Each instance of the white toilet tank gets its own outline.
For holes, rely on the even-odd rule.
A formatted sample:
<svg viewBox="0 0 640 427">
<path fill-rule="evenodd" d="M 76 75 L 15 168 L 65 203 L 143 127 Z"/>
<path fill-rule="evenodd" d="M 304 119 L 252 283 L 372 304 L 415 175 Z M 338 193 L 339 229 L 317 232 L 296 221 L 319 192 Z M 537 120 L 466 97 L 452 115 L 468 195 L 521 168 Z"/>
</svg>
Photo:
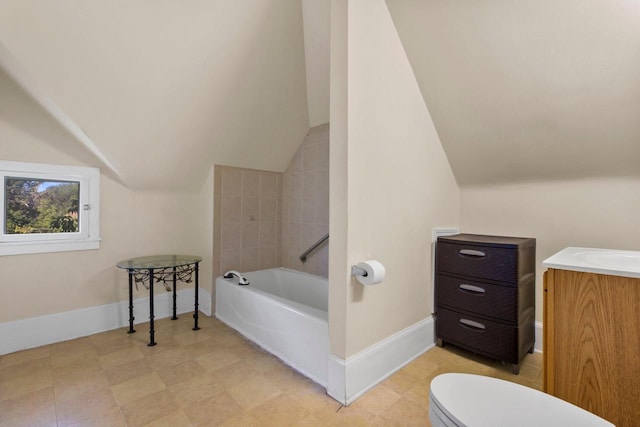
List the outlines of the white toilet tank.
<svg viewBox="0 0 640 427">
<path fill-rule="evenodd" d="M 432 380 L 430 390 L 429 417 L 433 427 L 575 427 L 615 427 L 611 423 L 585 410 L 560 399 L 534 389 L 499 379 L 477 375 L 457 373 L 446 373 L 438 376 Z"/>
</svg>

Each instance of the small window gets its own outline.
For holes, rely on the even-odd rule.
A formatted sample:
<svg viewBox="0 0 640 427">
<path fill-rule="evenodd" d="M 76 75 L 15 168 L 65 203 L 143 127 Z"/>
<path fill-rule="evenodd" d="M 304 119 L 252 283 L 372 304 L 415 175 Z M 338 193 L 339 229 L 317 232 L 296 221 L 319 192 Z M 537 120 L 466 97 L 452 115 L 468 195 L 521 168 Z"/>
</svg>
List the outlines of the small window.
<svg viewBox="0 0 640 427">
<path fill-rule="evenodd" d="M 0 161 L 0 181 L 2 185 L 0 197 L 0 210 L 2 231 L 0 235 L 0 255 L 95 249 L 99 248 L 99 170 L 94 168 Z"/>
</svg>

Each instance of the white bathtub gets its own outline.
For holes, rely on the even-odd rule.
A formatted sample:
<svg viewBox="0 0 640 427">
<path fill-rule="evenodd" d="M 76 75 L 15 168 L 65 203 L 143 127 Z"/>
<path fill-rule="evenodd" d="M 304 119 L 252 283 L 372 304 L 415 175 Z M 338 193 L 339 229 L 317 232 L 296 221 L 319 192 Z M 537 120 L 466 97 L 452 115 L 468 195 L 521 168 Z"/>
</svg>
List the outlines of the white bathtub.
<svg viewBox="0 0 640 427">
<path fill-rule="evenodd" d="M 237 278 L 227 279 L 219 276 L 216 280 L 216 317 L 314 381 L 326 387 L 329 350 L 328 323 L 328 283 L 326 278 L 283 268 L 275 268 L 242 274 L 251 282 L 246 286 L 239 286 Z"/>
</svg>

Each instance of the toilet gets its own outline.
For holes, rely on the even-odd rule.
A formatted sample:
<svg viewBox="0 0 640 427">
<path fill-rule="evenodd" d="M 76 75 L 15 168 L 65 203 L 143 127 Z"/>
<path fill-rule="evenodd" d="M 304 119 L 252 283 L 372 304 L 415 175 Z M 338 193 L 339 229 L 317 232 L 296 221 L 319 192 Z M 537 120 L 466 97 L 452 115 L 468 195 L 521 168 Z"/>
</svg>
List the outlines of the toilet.
<svg viewBox="0 0 640 427">
<path fill-rule="evenodd" d="M 592 427 L 615 427 L 611 423 L 585 410 L 560 399 L 534 389 L 510 382 L 485 376 L 459 373 L 446 373 L 436 377 L 431 381 L 429 403 L 429 417 L 433 427 L 541 427 L 571 426 Z"/>
</svg>

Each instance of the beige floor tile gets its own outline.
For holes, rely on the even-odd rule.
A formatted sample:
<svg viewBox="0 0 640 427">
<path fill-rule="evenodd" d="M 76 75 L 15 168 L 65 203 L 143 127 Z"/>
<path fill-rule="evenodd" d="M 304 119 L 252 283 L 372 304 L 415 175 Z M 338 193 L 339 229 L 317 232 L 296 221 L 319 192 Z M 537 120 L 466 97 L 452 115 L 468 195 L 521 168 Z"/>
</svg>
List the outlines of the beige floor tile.
<svg viewBox="0 0 640 427">
<path fill-rule="evenodd" d="M 194 360 L 188 360 L 178 364 L 169 368 L 161 369 L 156 371 L 158 375 L 167 386 L 195 377 L 197 377 L 207 374 L 206 370 Z"/>
<path fill-rule="evenodd" d="M 417 383 L 423 380 L 401 369 L 383 381 L 381 384 L 390 389 L 400 394 L 402 394 L 413 387 Z"/>
<path fill-rule="evenodd" d="M 215 371 L 240 361 L 240 360 L 235 354 L 225 347 L 220 347 L 210 352 L 200 355 L 195 359 L 206 371 Z"/>
<path fill-rule="evenodd" d="M 166 389 L 166 386 L 156 372 L 150 372 L 119 384 L 112 387 L 113 393 L 120 406 L 125 405 L 131 402 Z"/>
<path fill-rule="evenodd" d="M 118 335 L 125 335 L 124 339 L 111 336 L 108 337 L 111 339 L 99 340 L 93 343 L 96 353 L 100 356 L 112 353 L 118 351 L 133 347 L 137 345 L 135 338 L 126 339 L 126 333 L 126 332 L 122 330 L 118 330 Z"/>
<path fill-rule="evenodd" d="M 145 358 L 137 347 L 129 347 L 124 349 L 109 353 L 98 357 L 99 362 L 102 368 L 106 370 L 112 368 L 117 367 L 126 363 L 138 360 Z"/>
<path fill-rule="evenodd" d="M 540 389 L 542 385 L 542 354 L 528 354 L 522 362 L 519 375 L 512 375 L 511 365 L 479 356 L 450 345 L 428 351 L 366 393 L 348 407 L 344 407 L 327 395 L 325 390 L 259 347 L 249 342 L 215 318 L 201 317 L 201 331 L 190 331 L 194 320 L 186 314 L 176 321 L 166 319 L 156 322 L 158 346 L 148 347 L 148 323 L 136 325 L 136 334 L 127 334 L 125 328 L 16 353 L 0 356 L 0 426 L 56 425 L 56 409 L 58 425 L 188 426 L 193 425 L 256 426 L 428 426 L 428 397 L 430 381 L 436 376 L 446 372 L 465 372 L 488 375 Z"/>
<path fill-rule="evenodd" d="M 342 405 L 338 402 L 326 394 L 326 390 L 324 388 L 317 384 L 312 383 L 305 387 L 289 390 L 286 394 L 301 407 L 309 412 L 309 413 L 314 414 L 321 412 L 335 413 Z"/>
<path fill-rule="evenodd" d="M 238 404 L 228 393 L 223 392 L 213 397 L 202 401 L 183 409 L 194 426 L 212 426 L 221 424 L 230 418 L 238 415 L 243 411 Z"/>
<path fill-rule="evenodd" d="M 51 371 L 43 371 L 32 375 L 22 376 L 5 381 L 0 382 L 0 401 L 3 401 L 16 398 L 42 389 L 53 387 L 53 377 Z"/>
<path fill-rule="evenodd" d="M 431 357 L 427 357 L 427 354 L 423 354 L 422 356 L 417 358 L 404 367 L 401 371 L 405 373 L 413 376 L 419 379 L 423 379 L 429 376 L 433 371 L 437 370 L 440 366 L 437 360 L 433 361 Z M 431 351 L 440 350 L 436 348 Z"/>
<path fill-rule="evenodd" d="M 185 408 L 207 399 L 211 399 L 224 392 L 224 388 L 213 373 L 208 373 L 204 375 L 195 377 L 170 385 L 168 388 L 181 408 Z"/>
<path fill-rule="evenodd" d="M 21 396 L 17 398 L 0 402 L 0 426 L 46 426 L 56 426 L 56 409 L 53 388 L 49 388 L 38 390 Z"/>
<path fill-rule="evenodd" d="M 212 372 L 213 374 L 221 385 L 226 389 L 230 388 L 254 377 L 258 374 L 257 372 L 244 362 L 240 361 Z"/>
<path fill-rule="evenodd" d="M 236 415 L 226 419 L 219 427 L 260 427 L 263 425 L 261 421 L 250 415 L 244 413 L 240 413 L 242 414 Z"/>
<path fill-rule="evenodd" d="M 189 427 L 193 425 L 186 415 L 183 410 L 180 409 L 168 415 L 154 421 L 145 425 L 145 427 Z"/>
<path fill-rule="evenodd" d="M 403 393 L 403 398 L 419 405 L 428 405 L 430 388 L 430 380 L 426 380 L 417 383 L 410 389 Z"/>
<path fill-rule="evenodd" d="M 17 365 L 36 360 L 44 358 L 50 357 L 50 346 L 43 346 L 37 348 L 25 350 L 6 355 L 0 360 L 0 369 L 6 368 L 15 365 Z"/>
<path fill-rule="evenodd" d="M 253 357 L 249 357 L 242 360 L 257 371 L 266 374 L 271 372 L 272 370 L 277 369 L 284 365 L 284 362 L 272 355 L 264 351 L 260 354 L 254 354 Z"/>
<path fill-rule="evenodd" d="M 241 407 L 244 410 L 249 410 L 258 406 L 281 394 L 281 390 L 269 382 L 268 379 L 261 375 L 252 377 L 241 383 L 228 388 L 227 391 Z"/>
<path fill-rule="evenodd" d="M 314 415 L 325 425 L 334 427 L 349 426 L 365 427 L 372 426 L 378 426 L 380 419 L 366 409 L 351 406 L 347 407 L 342 407 L 337 411 L 332 413 L 320 412 Z"/>
<path fill-rule="evenodd" d="M 295 424 L 298 427 L 322 427 L 326 425 L 321 421 L 314 415 L 308 415 L 308 416 L 299 421 Z"/>
<path fill-rule="evenodd" d="M 32 375 L 36 373 L 43 372 L 51 369 L 51 361 L 49 356 L 36 359 L 17 364 L 8 364 L 0 369 L 0 381 L 4 381 L 26 376 Z"/>
<path fill-rule="evenodd" d="M 363 409 L 375 415 L 379 415 L 403 397 L 400 394 L 385 386 L 380 384 L 366 393 L 354 402 L 350 407 Z"/>
<path fill-rule="evenodd" d="M 105 370 L 105 374 L 109 382 L 113 386 L 143 375 L 153 372 L 153 369 L 145 358 L 140 359 L 125 363 L 121 365 Z"/>
<path fill-rule="evenodd" d="M 305 390 L 309 387 L 312 387 L 315 383 L 305 377 L 283 363 L 268 372 L 269 380 L 282 390 L 288 393 Z"/>
<path fill-rule="evenodd" d="M 381 418 L 395 425 L 412 426 L 425 426 L 428 422 L 428 406 L 427 402 L 421 405 L 408 400 L 409 399 L 400 399 L 380 415 Z"/>
<path fill-rule="evenodd" d="M 98 372 L 93 374 L 79 377 L 72 376 L 56 378 L 54 372 L 54 388 L 56 400 L 56 403 L 60 403 L 75 399 L 101 390 L 110 388 L 111 386 L 104 373 L 102 372 Z"/>
<path fill-rule="evenodd" d="M 110 389 L 104 389 L 93 393 L 62 403 L 56 405 L 57 418 L 58 426 L 92 426 L 97 425 L 122 426 L 126 425 L 117 403 Z"/>
<path fill-rule="evenodd" d="M 281 394 L 248 412 L 249 414 L 257 419 L 266 426 L 286 426 L 295 425 L 300 422 L 305 418 L 310 415 L 308 411 L 298 405 L 295 401 L 285 394 Z"/>
<path fill-rule="evenodd" d="M 171 394 L 168 390 L 163 390 L 156 393 L 154 393 L 120 406 L 123 415 L 128 427 L 133 427 L 142 426 L 163 418 L 174 413 L 180 409 L 178 405 Z"/>
<path fill-rule="evenodd" d="M 258 356 L 262 356 L 263 353 L 268 354 L 265 350 L 258 346 L 248 341 L 245 340 L 226 347 L 229 351 L 237 356 L 241 360 L 250 359 L 254 359 Z"/>
<path fill-rule="evenodd" d="M 105 372 L 100 363 L 98 356 L 84 355 L 83 357 L 75 359 L 71 362 L 53 368 L 54 379 L 64 378 L 69 379 L 78 379 L 90 376 Z"/>
<path fill-rule="evenodd" d="M 241 344 L 245 343 L 245 339 L 238 333 L 230 329 L 226 330 L 219 331 L 221 332 L 215 335 L 215 340 L 223 347 L 229 347 L 234 345 Z"/>
<path fill-rule="evenodd" d="M 221 346 L 216 342 L 214 338 L 207 334 L 202 334 L 207 337 L 206 339 L 193 344 L 185 345 L 184 348 L 191 354 L 194 359 L 202 355 L 218 350 Z"/>
<path fill-rule="evenodd" d="M 51 353 L 51 363 L 54 368 L 69 365 L 73 365 L 76 361 L 84 359 L 97 358 L 98 354 L 93 344 L 89 338 L 81 338 L 50 345 Z"/>
<path fill-rule="evenodd" d="M 127 334 L 128 328 L 119 328 L 95 334 L 88 337 L 89 341 L 94 345 L 100 345 L 111 342 L 116 341 L 122 341 L 123 336 L 132 336 Z M 134 325 L 137 330 L 140 325 Z M 142 327 L 144 328 L 144 323 Z"/>
<path fill-rule="evenodd" d="M 211 339 L 208 335 L 200 332 L 202 330 L 195 331 L 191 330 L 185 331 L 181 331 L 172 335 L 172 338 L 181 346 L 186 346 Z"/>
<path fill-rule="evenodd" d="M 146 356 L 146 358 L 154 370 L 168 369 L 174 366 L 193 359 L 191 354 L 186 350 L 180 347 L 172 348 L 158 348 L 154 347 L 155 352 Z"/>
</svg>

